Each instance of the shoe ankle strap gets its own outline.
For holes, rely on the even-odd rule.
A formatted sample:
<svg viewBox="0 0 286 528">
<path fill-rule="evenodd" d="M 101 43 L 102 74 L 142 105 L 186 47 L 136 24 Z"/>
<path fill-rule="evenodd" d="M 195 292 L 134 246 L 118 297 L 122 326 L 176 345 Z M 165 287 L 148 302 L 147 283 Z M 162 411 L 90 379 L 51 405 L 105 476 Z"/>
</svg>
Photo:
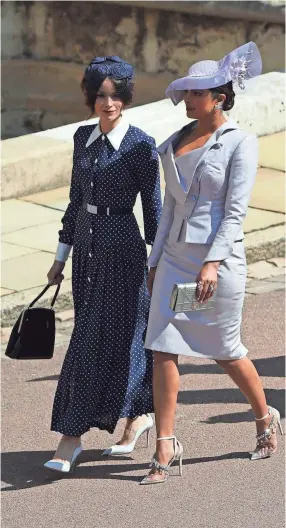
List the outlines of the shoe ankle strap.
<svg viewBox="0 0 286 528">
<path fill-rule="evenodd" d="M 156 439 L 159 441 L 160 440 L 176 440 L 176 437 L 174 436 L 170 436 L 166 437 L 162 437 Z"/>
<path fill-rule="evenodd" d="M 255 417 L 256 422 L 257 421 L 261 421 L 265 419 L 270 416 L 271 412 L 271 407 L 269 407 L 268 410 L 267 414 L 264 416 L 260 418 L 257 418 Z"/>
</svg>

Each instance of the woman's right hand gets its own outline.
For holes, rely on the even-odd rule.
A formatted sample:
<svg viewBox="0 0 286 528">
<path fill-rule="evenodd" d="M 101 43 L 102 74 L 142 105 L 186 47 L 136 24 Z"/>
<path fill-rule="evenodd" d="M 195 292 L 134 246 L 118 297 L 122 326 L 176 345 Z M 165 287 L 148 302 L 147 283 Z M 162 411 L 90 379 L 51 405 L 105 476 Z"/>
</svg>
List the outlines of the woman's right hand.
<svg viewBox="0 0 286 528">
<path fill-rule="evenodd" d="M 64 278 L 64 276 L 62 272 L 65 266 L 65 262 L 62 262 L 55 260 L 52 266 L 47 275 L 48 279 L 48 284 L 51 285 L 57 285 L 61 283 Z"/>
<path fill-rule="evenodd" d="M 150 296 L 152 295 L 153 285 L 157 268 L 158 267 L 151 267 L 149 271 L 147 281 L 147 288 Z"/>
</svg>

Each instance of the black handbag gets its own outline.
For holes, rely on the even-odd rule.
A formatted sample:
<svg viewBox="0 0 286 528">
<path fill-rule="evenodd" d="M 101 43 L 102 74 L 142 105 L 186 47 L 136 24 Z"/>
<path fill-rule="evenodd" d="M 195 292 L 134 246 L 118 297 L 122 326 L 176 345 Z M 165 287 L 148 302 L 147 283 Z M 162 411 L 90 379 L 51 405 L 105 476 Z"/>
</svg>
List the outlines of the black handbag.
<svg viewBox="0 0 286 528">
<path fill-rule="evenodd" d="M 47 285 L 43 290 L 20 315 L 12 330 L 6 350 L 5 355 L 12 359 L 50 359 L 53 357 L 55 338 L 55 314 L 53 307 L 60 289 L 60 283 L 52 300 L 50 308 L 33 308 L 34 305 L 46 292 L 51 285 Z"/>
</svg>

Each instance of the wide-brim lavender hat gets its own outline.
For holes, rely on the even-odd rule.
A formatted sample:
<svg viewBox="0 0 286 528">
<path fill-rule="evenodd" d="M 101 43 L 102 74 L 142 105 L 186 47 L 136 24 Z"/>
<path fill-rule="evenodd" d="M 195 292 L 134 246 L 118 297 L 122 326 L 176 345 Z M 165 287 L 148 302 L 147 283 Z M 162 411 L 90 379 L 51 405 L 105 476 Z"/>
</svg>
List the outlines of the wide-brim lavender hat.
<svg viewBox="0 0 286 528">
<path fill-rule="evenodd" d="M 215 88 L 223 85 L 231 81 L 238 84 L 241 89 L 245 89 L 245 81 L 262 73 L 262 62 L 259 50 L 254 42 L 250 42 L 231 52 L 219 61 L 207 60 L 201 61 L 194 64 L 190 67 L 187 76 L 173 81 L 168 87 L 165 93 L 167 97 L 171 98 L 172 102 L 176 105 L 183 100 L 185 90 L 208 89 Z"/>
</svg>

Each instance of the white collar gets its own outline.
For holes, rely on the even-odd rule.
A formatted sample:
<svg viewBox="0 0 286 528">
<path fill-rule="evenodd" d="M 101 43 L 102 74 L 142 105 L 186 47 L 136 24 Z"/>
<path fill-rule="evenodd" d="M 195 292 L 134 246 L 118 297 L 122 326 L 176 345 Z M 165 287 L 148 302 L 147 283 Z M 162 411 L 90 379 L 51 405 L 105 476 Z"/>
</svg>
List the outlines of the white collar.
<svg viewBox="0 0 286 528">
<path fill-rule="evenodd" d="M 105 134 L 115 150 L 119 150 L 121 144 L 129 128 L 129 124 L 123 117 L 116 127 L 107 134 Z M 96 139 L 102 135 L 102 132 L 100 127 L 100 123 L 97 124 L 90 135 L 86 144 L 86 148 L 90 146 Z"/>
</svg>

